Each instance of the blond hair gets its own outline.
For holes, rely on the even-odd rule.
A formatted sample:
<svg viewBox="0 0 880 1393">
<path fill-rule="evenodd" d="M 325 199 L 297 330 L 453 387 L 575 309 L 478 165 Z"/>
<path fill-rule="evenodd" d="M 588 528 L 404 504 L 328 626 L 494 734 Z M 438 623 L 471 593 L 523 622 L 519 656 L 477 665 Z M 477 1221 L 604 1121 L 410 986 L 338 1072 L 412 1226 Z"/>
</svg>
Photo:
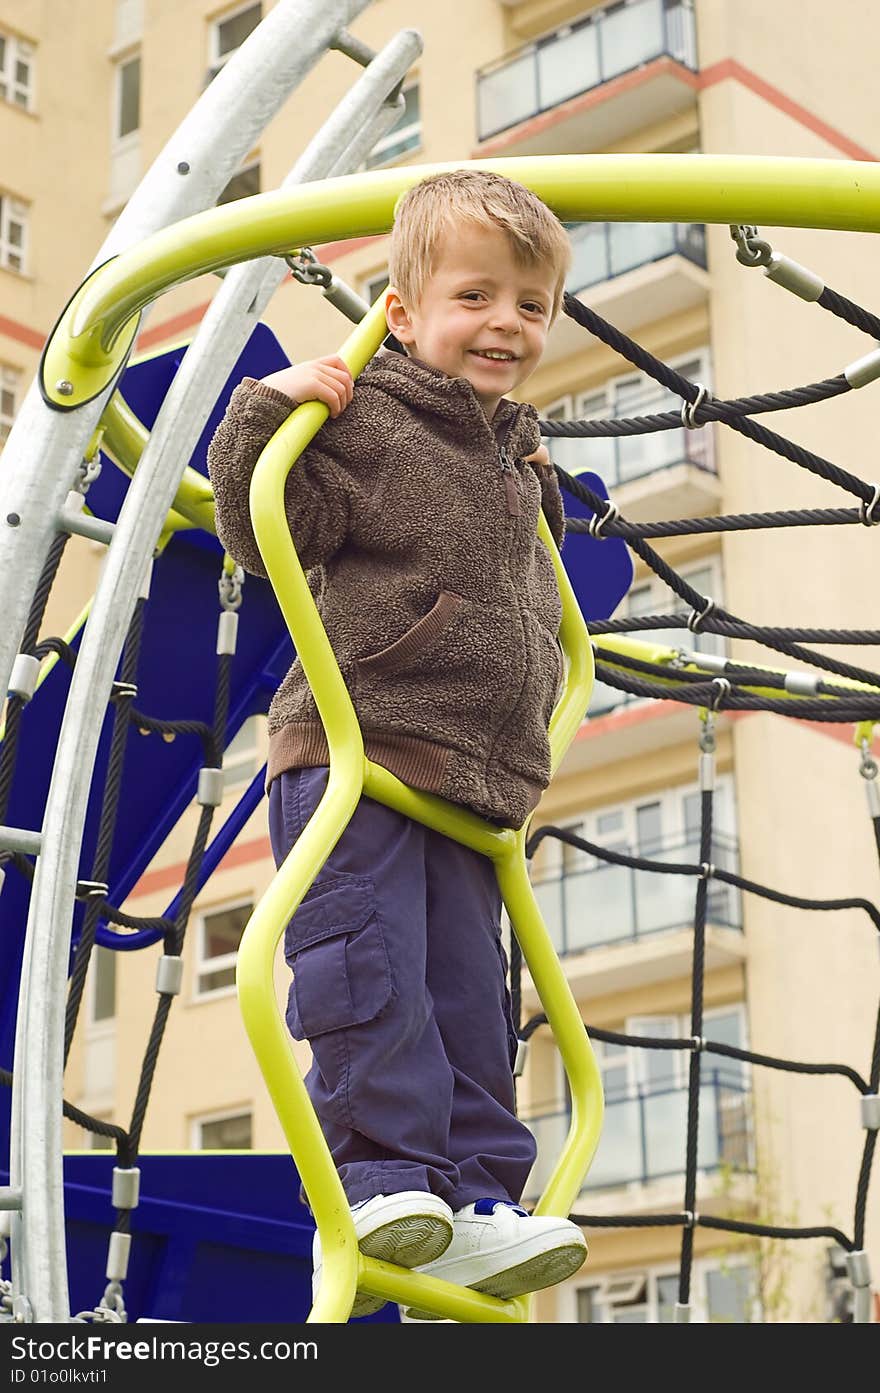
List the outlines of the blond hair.
<svg viewBox="0 0 880 1393">
<path fill-rule="evenodd" d="M 519 265 L 549 264 L 556 276 L 551 318 L 555 317 L 560 307 L 566 275 L 571 263 L 571 249 L 567 233 L 557 218 L 537 196 L 520 184 L 486 170 L 461 169 L 428 177 L 409 190 L 398 203 L 390 239 L 389 278 L 406 305 L 416 305 L 435 267 L 442 236 L 460 222 L 504 232 Z"/>
</svg>

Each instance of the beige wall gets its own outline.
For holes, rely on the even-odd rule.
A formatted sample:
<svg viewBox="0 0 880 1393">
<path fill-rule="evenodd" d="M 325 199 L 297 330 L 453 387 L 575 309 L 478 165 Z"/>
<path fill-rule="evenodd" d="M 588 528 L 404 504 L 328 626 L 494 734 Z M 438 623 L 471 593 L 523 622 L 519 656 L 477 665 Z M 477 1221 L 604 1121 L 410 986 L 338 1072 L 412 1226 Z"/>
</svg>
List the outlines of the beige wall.
<svg viewBox="0 0 880 1393">
<path fill-rule="evenodd" d="M 838 159 L 874 145 L 876 10 L 867 0 L 848 0 L 835 11 L 817 0 L 697 0 L 701 82 L 682 110 L 608 139 L 608 151 L 676 150 Z M 45 334 L 88 266 L 118 209 L 109 207 L 114 20 L 112 0 L 69 0 L 61 27 L 48 0 L 0 0 L 0 26 L 38 43 L 36 111 L 27 115 L 0 103 L 0 188 L 33 205 L 28 275 L 0 271 L 0 363 L 33 374 Z M 734 779 L 742 871 L 757 882 L 807 897 L 877 896 L 877 859 L 851 736 L 766 715 L 719 720 L 719 770 Z M 880 982 L 874 932 L 857 911 L 811 915 L 747 896 L 739 954 L 718 959 L 706 976 L 706 1006 L 743 1002 L 752 1049 L 797 1060 L 848 1062 L 867 1076 Z M 833 376 L 872 346 L 865 335 L 737 264 L 728 230 L 709 228 L 709 273 L 698 296 L 637 320 L 628 331 L 663 359 L 709 347 L 714 391 L 728 397 L 799 385 Z M 758 624 L 874 627 L 874 531 L 824 526 L 670 540 L 656 548 L 673 565 L 720 556 L 726 607 Z M 863 1139 L 856 1091 L 848 1082 L 755 1068 L 752 1073 L 760 1177 L 736 1199 L 749 1213 L 797 1224 L 833 1223 L 849 1233 Z M 423 142 L 405 163 L 465 160 L 477 153 L 474 117 L 474 70 L 592 8 L 585 0 L 473 0 L 467 7 L 467 43 L 447 8 L 417 0 L 380 0 L 351 26 L 357 36 L 377 48 L 402 27 L 417 27 L 425 52 L 413 71 L 421 85 Z M 234 996 L 196 1001 L 189 956 L 182 994 L 171 1014 L 143 1136 L 145 1149 L 187 1149 L 194 1116 L 250 1110 L 255 1148 L 284 1147 L 281 1131 L 244 1033 Z M 699 724 L 696 713 L 626 709 L 581 732 L 538 813 L 539 821 L 555 821 L 695 781 Z M 207 63 L 207 23 L 223 10 L 208 0 L 144 0 L 141 165 L 145 170 L 198 96 Z M 120 956 L 116 1021 L 109 1031 L 83 1025 L 67 1078 L 70 1099 L 126 1125 L 152 1017 L 156 950 Z M 850 505 L 837 489 L 730 431 L 717 433 L 722 512 Z M 618 1030 L 629 1016 L 690 1010 L 690 966 L 655 949 L 650 972 L 636 952 L 626 986 L 595 990 L 588 962 L 576 980 L 584 1018 L 594 1025 Z M 256 146 L 265 190 L 276 186 L 357 74 L 349 60 L 331 52 L 309 76 Z M 819 407 L 767 417 L 767 425 L 871 480 L 876 385 Z M 869 307 L 880 303 L 873 239 L 804 229 L 761 228 L 775 247 L 814 269 L 835 289 Z M 335 351 L 349 327 L 317 292 L 287 281 L 264 316 L 293 359 Z M 681 1233 L 671 1229 L 594 1230 L 584 1281 L 612 1272 L 677 1261 Z M 624 373 L 628 365 L 586 336 L 572 352 L 538 371 L 527 387 L 538 408 Z M 768 1312 L 770 1319 L 822 1319 L 822 1241 L 779 1245 L 787 1303 Z M 254 846 L 250 858 L 219 872 L 198 899 L 196 910 L 262 893 L 272 875 L 261 808 L 239 841 Z M 65 628 L 94 585 L 101 553 L 76 540 L 47 619 L 47 632 Z M 525 1116 L 562 1102 L 555 1052 L 546 1030 L 538 1032 L 519 1097 Z M 169 293 L 152 309 L 146 331 L 154 337 L 179 314 L 206 306 L 220 281 L 210 275 Z M 334 271 L 356 287 L 384 267 L 385 238 L 332 252 Z M 585 1199 L 609 1212 L 683 1207 L 683 1184 Z M 535 1303 L 538 1320 L 572 1320 L 577 1281 Z M 150 869 L 182 868 L 192 830 L 191 812 Z M 175 891 L 165 888 L 131 896 L 130 912 L 160 913 Z M 613 321 L 625 291 L 614 282 L 594 293 Z M 868 1249 L 880 1263 L 880 1217 L 874 1193 L 869 1211 Z M 737 1244 L 698 1230 L 695 1251 L 705 1257 Z M 732 654 L 788 669 L 796 663 L 740 644 Z M 654 305 L 645 275 L 632 272 L 630 300 Z M 717 1181 L 701 1180 L 700 1205 L 719 1207 Z M 283 1003 L 288 971 L 279 960 L 276 992 Z M 880 654 L 862 648 L 855 660 L 876 667 Z M 615 966 L 607 952 L 595 962 L 610 974 Z"/>
</svg>

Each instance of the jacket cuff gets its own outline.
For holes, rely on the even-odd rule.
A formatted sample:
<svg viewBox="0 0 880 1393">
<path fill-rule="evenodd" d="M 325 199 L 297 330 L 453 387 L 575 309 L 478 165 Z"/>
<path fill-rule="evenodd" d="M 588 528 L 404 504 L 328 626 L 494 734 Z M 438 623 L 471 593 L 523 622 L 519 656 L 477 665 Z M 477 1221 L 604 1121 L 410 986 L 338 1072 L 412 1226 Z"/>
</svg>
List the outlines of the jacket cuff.
<svg viewBox="0 0 880 1393">
<path fill-rule="evenodd" d="M 299 403 L 278 389 L 272 387 L 257 379 L 245 376 L 236 388 L 244 388 L 247 395 L 270 401 L 276 404 L 285 406 L 290 413 Z"/>
</svg>

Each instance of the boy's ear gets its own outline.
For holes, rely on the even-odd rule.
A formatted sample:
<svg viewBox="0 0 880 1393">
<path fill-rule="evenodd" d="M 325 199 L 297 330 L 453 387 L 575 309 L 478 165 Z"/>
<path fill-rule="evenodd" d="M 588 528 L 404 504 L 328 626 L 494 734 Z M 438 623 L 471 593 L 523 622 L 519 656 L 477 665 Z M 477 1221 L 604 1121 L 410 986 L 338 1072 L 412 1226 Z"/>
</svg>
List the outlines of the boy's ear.
<svg viewBox="0 0 880 1393">
<path fill-rule="evenodd" d="M 409 313 L 395 287 L 389 286 L 385 292 L 385 300 L 386 322 L 391 333 L 402 343 L 408 343 L 414 341 L 414 331 Z"/>
</svg>

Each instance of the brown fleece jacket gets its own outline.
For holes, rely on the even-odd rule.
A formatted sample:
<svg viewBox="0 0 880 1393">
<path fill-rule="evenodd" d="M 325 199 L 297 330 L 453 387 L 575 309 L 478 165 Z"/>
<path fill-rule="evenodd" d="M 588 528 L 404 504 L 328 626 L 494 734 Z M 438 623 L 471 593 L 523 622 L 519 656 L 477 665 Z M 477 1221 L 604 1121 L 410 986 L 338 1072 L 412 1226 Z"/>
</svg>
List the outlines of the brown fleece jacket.
<svg viewBox="0 0 880 1393">
<path fill-rule="evenodd" d="M 288 476 L 284 501 L 291 532 L 362 727 L 367 755 L 403 780 L 512 828 L 523 824 L 549 780 L 548 724 L 562 678 L 561 655 L 557 639 L 561 608 L 551 556 L 535 532 L 542 505 L 558 545 L 564 530 L 562 502 L 553 472 L 524 462 L 541 442 L 534 407 L 502 400 L 490 424 L 470 383 L 395 353 L 373 359 L 356 381 L 352 404 L 339 416 L 328 420 Z M 238 385 L 210 446 L 208 464 L 215 497 L 217 534 L 232 557 L 251 573 L 266 575 L 250 523 L 248 495 L 251 476 L 261 450 L 293 408 L 287 396 L 251 378 Z M 299 660 L 295 660 L 270 706 L 268 782 L 289 769 L 328 763 L 327 740 Z"/>
</svg>

